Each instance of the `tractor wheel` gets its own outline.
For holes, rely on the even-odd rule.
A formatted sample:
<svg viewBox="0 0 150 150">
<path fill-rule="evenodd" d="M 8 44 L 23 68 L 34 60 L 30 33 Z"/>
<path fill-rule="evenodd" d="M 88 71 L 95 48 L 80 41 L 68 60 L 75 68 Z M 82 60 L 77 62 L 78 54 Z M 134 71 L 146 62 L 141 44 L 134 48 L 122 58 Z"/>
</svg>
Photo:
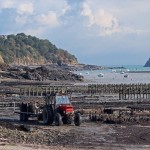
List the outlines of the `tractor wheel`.
<svg viewBox="0 0 150 150">
<path fill-rule="evenodd" d="M 43 124 L 48 124 L 46 125 L 51 124 L 52 124 L 54 119 L 53 118 L 53 113 L 51 108 L 49 107 L 44 107 L 43 109 L 42 116 Z"/>
<path fill-rule="evenodd" d="M 23 121 L 23 115 L 24 114 L 20 113 L 20 121 Z"/>
<path fill-rule="evenodd" d="M 80 113 L 76 113 L 75 112 L 74 123 L 76 126 L 80 126 L 81 122 L 81 114 Z"/>
<path fill-rule="evenodd" d="M 43 120 L 42 115 L 43 114 L 39 114 L 37 117 L 38 122 L 39 121 L 42 121 Z"/>
<path fill-rule="evenodd" d="M 22 103 L 20 106 L 20 112 L 27 112 L 27 108 L 28 110 L 27 105 L 27 104 Z M 20 121 L 27 121 L 28 119 L 28 114 L 20 113 Z"/>
<path fill-rule="evenodd" d="M 28 115 L 26 114 L 21 113 L 20 116 L 20 121 L 28 121 Z"/>
<path fill-rule="evenodd" d="M 60 113 L 56 113 L 55 118 L 55 125 L 58 126 L 62 125 L 62 115 L 61 117 Z"/>
<path fill-rule="evenodd" d="M 62 120 L 63 124 L 67 124 L 67 117 L 63 117 Z"/>
<path fill-rule="evenodd" d="M 23 121 L 28 121 L 28 115 L 27 114 L 23 114 Z"/>
</svg>

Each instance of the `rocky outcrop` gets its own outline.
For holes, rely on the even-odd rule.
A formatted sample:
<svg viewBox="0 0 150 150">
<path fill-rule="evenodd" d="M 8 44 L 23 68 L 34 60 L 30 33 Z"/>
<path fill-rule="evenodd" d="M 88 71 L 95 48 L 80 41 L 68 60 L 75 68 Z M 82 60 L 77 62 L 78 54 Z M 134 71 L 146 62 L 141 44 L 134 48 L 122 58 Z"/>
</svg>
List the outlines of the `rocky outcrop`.
<svg viewBox="0 0 150 150">
<path fill-rule="evenodd" d="M 73 65 L 69 65 L 63 66 L 62 67 L 71 71 L 76 71 L 89 70 L 99 70 L 108 69 L 108 67 L 94 65 L 82 64 L 77 64 Z"/>
<path fill-rule="evenodd" d="M 24 80 L 42 81 L 70 81 L 74 82 L 79 81 L 83 81 L 83 76 L 75 74 L 67 70 L 60 68 L 55 68 L 47 66 L 42 66 L 32 69 L 29 67 L 20 67 L 22 66 L 16 67 L 12 67 L 4 65 L 0 65 L 0 70 L 3 70 L 0 73 L 1 78 L 21 79 Z"/>
<path fill-rule="evenodd" d="M 146 63 L 145 63 L 144 67 L 150 67 L 150 57 Z"/>
</svg>

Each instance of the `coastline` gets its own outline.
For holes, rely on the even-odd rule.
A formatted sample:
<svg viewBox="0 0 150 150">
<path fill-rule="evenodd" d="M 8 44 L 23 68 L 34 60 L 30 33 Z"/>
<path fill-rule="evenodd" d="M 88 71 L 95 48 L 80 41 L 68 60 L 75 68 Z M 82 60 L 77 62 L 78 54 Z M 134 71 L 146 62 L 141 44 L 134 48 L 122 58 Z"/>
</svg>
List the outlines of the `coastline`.
<svg viewBox="0 0 150 150">
<path fill-rule="evenodd" d="M 65 85 L 69 84 L 70 85 L 78 85 L 97 84 L 126 84 L 149 83 L 150 81 L 150 68 L 144 68 L 141 66 L 134 66 L 131 70 L 131 66 L 127 68 L 123 67 L 109 67 L 111 68 L 99 66 L 89 65 L 80 64 L 76 66 L 75 65 L 69 66 L 64 65 L 60 66 L 56 65 L 52 64 L 54 65 L 34 66 L 9 66 L 5 67 L 1 66 L 1 73 L 0 71 L 1 76 L 0 80 L 2 85 L 5 83 L 9 82 L 9 85 L 17 84 L 20 85 L 22 84 L 27 85 L 31 85 L 29 84 L 36 85 Z M 99 76 L 102 72 L 103 76 L 104 77 L 99 77 Z M 71 71 L 71 70 L 75 70 L 76 71 Z"/>
</svg>

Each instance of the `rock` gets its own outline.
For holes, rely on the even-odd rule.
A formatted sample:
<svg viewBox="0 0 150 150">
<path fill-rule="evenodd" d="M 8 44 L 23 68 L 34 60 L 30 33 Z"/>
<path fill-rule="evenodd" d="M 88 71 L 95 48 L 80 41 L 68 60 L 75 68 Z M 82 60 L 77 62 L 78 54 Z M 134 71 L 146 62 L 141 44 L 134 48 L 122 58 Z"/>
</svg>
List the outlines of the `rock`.
<svg viewBox="0 0 150 150">
<path fill-rule="evenodd" d="M 59 67 L 54 67 L 56 68 L 49 66 L 43 66 L 36 68 L 32 69 L 28 67 L 21 68 L 21 72 L 19 68 L 17 69 L 12 69 L 14 68 L 8 69 L 7 68 L 6 72 L 2 72 L 1 71 L 0 76 L 6 77 L 4 78 L 22 79 L 38 81 L 50 80 L 53 81 L 74 81 L 72 82 L 79 81 L 83 81 L 83 76 L 74 74 L 75 73 L 69 72 L 70 71 Z"/>
<path fill-rule="evenodd" d="M 149 60 L 145 63 L 144 67 L 150 67 L 150 57 Z"/>
</svg>

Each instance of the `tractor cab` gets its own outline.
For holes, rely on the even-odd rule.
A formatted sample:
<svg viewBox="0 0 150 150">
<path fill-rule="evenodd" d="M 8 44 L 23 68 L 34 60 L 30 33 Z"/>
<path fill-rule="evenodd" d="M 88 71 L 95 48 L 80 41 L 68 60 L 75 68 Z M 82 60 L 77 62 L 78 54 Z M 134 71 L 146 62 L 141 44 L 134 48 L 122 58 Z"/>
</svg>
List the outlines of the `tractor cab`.
<svg viewBox="0 0 150 150">
<path fill-rule="evenodd" d="M 66 95 L 57 95 L 56 98 L 56 105 L 64 105 L 71 104 L 71 103 L 68 96 Z"/>
<path fill-rule="evenodd" d="M 74 109 L 73 106 L 72 106 L 68 96 L 66 95 L 58 95 L 60 96 L 56 96 L 56 109 L 60 109 L 58 110 L 61 111 L 66 114 L 70 113 L 74 113 Z"/>
</svg>

